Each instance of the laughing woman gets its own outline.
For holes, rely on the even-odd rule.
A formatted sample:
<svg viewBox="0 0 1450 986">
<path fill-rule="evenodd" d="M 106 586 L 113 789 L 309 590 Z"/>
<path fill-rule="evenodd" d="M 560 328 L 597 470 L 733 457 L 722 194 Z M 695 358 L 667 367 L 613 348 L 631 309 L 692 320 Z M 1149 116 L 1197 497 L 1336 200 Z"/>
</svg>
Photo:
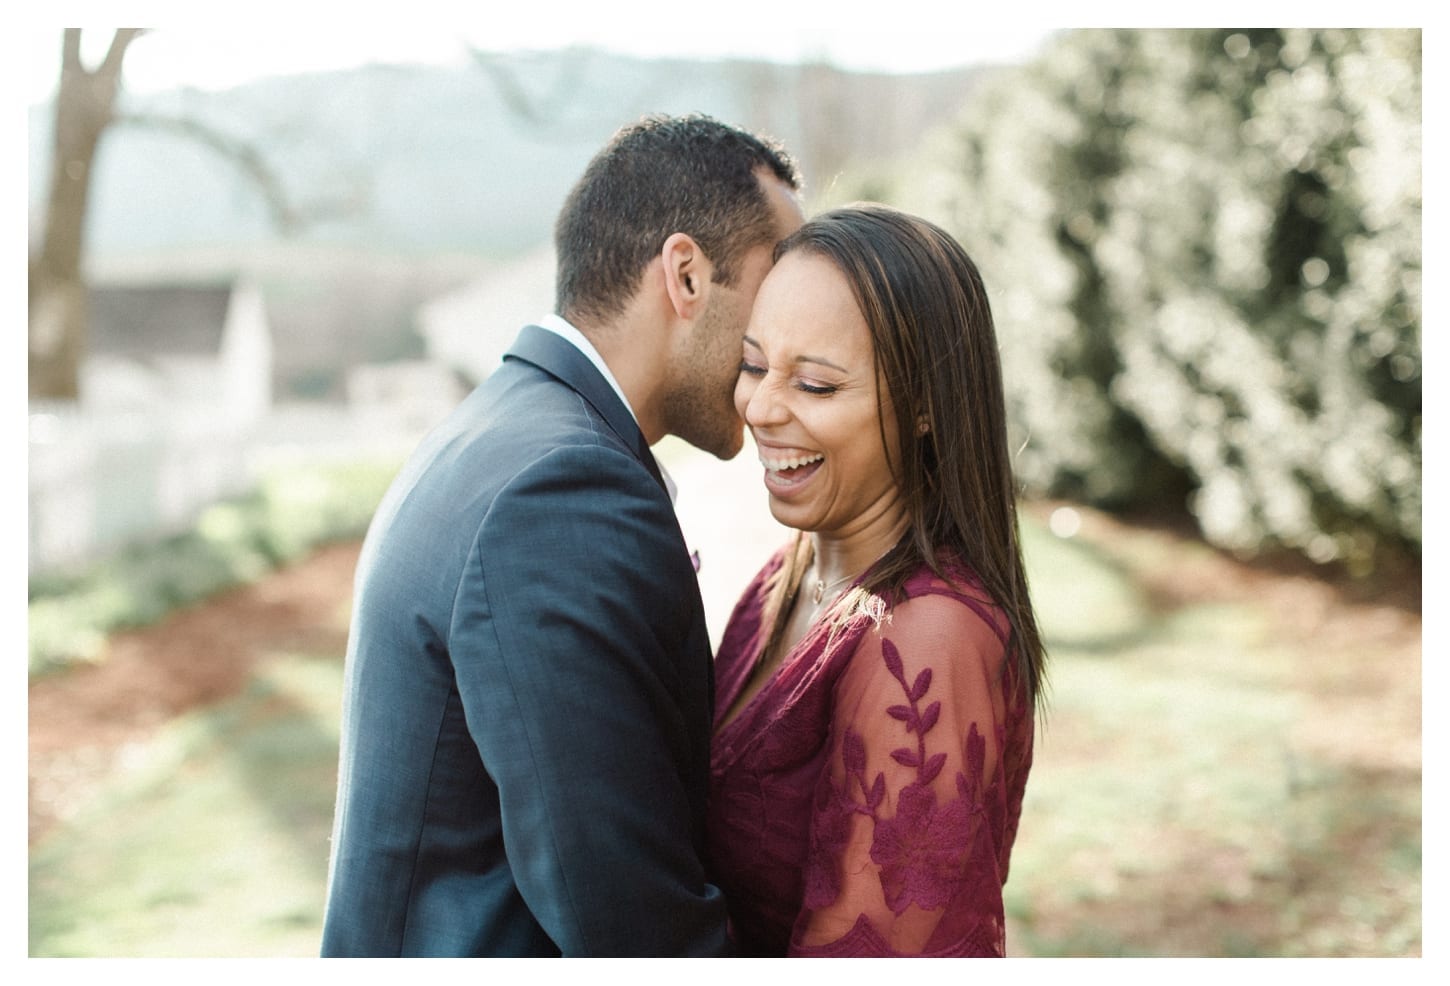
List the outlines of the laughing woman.
<svg viewBox="0 0 1450 986">
<path fill-rule="evenodd" d="M 780 245 L 777 263 L 761 288 L 746 336 L 736 402 L 759 448 L 771 512 L 798 533 L 758 573 L 734 611 L 717 656 L 716 736 L 712 761 L 710 852 L 741 953 L 758 955 L 1004 955 L 1003 892 L 1032 754 L 1035 714 L 1044 681 L 1044 656 L 1023 570 L 996 339 L 987 298 L 973 262 L 952 238 L 929 222 L 880 206 L 858 205 L 823 214 Z"/>
</svg>

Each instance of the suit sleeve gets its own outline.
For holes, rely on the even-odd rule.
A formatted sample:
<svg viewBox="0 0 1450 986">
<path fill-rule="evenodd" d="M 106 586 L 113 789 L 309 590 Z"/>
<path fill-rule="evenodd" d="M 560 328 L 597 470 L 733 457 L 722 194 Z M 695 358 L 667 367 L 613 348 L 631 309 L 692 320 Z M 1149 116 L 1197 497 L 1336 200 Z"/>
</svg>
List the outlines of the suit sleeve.
<svg viewBox="0 0 1450 986">
<path fill-rule="evenodd" d="M 498 786 L 505 847 L 522 898 L 565 955 L 714 955 L 728 951 L 723 898 L 705 879 L 687 785 L 706 770 L 709 716 L 708 643 L 688 647 L 691 621 L 700 619 L 697 587 L 669 500 L 637 462 L 624 454 L 597 447 L 555 449 L 497 495 L 477 539 L 476 552 L 456 601 L 449 645 L 466 716 L 486 770 Z"/>
</svg>

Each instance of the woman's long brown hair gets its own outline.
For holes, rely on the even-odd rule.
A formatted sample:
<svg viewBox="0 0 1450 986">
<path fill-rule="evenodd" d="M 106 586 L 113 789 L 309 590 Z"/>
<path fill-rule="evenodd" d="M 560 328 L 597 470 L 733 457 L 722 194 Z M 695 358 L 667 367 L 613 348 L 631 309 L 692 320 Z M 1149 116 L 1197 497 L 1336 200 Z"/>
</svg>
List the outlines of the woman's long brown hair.
<svg viewBox="0 0 1450 986">
<path fill-rule="evenodd" d="M 910 517 L 909 531 L 832 611 L 837 622 L 901 601 L 907 579 L 924 564 L 949 583 L 942 554 L 955 553 L 976 575 L 1010 622 L 1012 666 L 1036 705 L 1044 702 L 1045 654 L 1029 593 L 1021 546 L 996 333 L 987 296 L 975 263 L 950 235 L 930 222 L 878 204 L 858 203 L 816 216 L 778 246 L 776 256 L 799 250 L 828 259 L 845 274 L 871 333 L 878 381 L 896 413 L 896 442 L 888 440 L 884 410 L 877 415 L 885 448 L 898 448 L 900 461 L 889 461 Z M 768 589 L 764 620 L 771 629 L 763 655 L 778 646 L 811 554 L 809 540 L 801 536 Z"/>
</svg>

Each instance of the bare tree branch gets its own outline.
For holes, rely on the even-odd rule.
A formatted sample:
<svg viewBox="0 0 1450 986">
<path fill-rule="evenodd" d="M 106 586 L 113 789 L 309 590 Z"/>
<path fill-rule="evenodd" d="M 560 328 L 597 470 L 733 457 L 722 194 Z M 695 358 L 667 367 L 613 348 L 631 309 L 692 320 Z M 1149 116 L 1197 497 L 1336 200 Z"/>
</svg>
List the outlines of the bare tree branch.
<svg viewBox="0 0 1450 986">
<path fill-rule="evenodd" d="M 108 79 L 115 79 L 119 78 L 126 50 L 129 45 L 137 38 L 146 32 L 146 29 L 136 28 L 120 28 L 115 32 L 102 65 L 96 70 L 96 74 Z"/>
<path fill-rule="evenodd" d="M 79 393 L 79 371 L 87 346 L 87 295 L 80 265 L 97 145 L 112 125 L 122 122 L 170 132 L 200 142 L 240 168 L 261 192 L 274 224 L 286 235 L 314 222 L 356 215 L 367 206 L 367 186 L 357 179 L 345 194 L 300 205 L 289 198 L 280 177 L 254 145 L 189 118 L 117 113 L 116 107 L 127 48 L 145 29 L 116 29 L 100 67 L 88 71 L 81 60 L 81 29 L 71 28 L 63 31 L 59 87 L 55 101 L 51 174 L 43 233 L 28 266 L 29 310 L 28 382 L 32 398 L 75 401 Z"/>
<path fill-rule="evenodd" d="M 526 124 L 528 132 L 537 136 L 541 130 L 559 125 L 566 109 L 581 87 L 590 55 L 589 49 L 578 49 L 562 60 L 562 66 L 555 73 L 548 91 L 540 95 L 533 95 L 519 79 L 519 73 L 508 66 L 499 54 L 470 46 L 469 51 L 472 58 L 490 79 L 512 117 Z"/>
<path fill-rule="evenodd" d="M 366 188 L 354 188 L 351 193 L 328 199 L 316 198 L 301 204 L 290 197 L 278 172 L 269 165 L 266 155 L 254 145 L 239 137 L 219 131 L 195 118 L 135 112 L 118 116 L 116 122 L 186 137 L 211 149 L 237 167 L 250 179 L 261 194 L 273 223 L 283 235 L 293 235 L 312 223 L 352 217 L 360 213 L 367 204 Z"/>
</svg>

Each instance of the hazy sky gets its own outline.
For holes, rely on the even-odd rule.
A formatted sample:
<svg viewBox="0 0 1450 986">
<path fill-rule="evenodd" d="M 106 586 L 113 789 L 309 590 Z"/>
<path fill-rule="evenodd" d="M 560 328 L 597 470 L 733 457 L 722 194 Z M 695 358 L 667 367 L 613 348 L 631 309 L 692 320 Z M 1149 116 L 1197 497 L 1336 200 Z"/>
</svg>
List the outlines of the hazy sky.
<svg viewBox="0 0 1450 986">
<path fill-rule="evenodd" d="M 373 61 L 443 63 L 465 61 L 467 44 L 491 50 L 537 50 L 589 44 L 638 55 L 745 56 L 785 61 L 822 57 L 841 67 L 905 72 L 934 70 L 986 61 L 1018 61 L 1034 53 L 1053 28 L 1042 20 L 983 20 L 962 15 L 963 3 L 893 0 L 877 4 L 794 2 L 790 0 L 718 0 L 702 4 L 648 0 L 600 0 L 586 5 L 538 0 L 515 0 L 456 4 L 449 16 L 427 17 L 437 0 L 400 4 L 393 8 L 411 11 L 409 19 L 301 20 L 281 12 L 287 5 L 266 0 L 246 5 L 247 17 L 222 23 L 175 4 L 116 5 L 123 11 L 140 10 L 140 15 L 125 21 L 105 6 L 106 21 L 155 26 L 127 52 L 126 85 L 137 92 L 178 87 L 223 88 L 265 75 L 354 66 Z M 64 17 L 69 5 L 61 4 L 59 14 L 47 9 L 44 23 L 29 23 L 27 100 L 34 103 L 51 95 L 58 71 L 61 27 L 96 23 L 96 18 Z M 82 49 L 90 65 L 102 55 L 109 28 L 88 31 L 95 44 Z M 881 9 L 893 12 L 888 24 L 876 23 Z M 957 11 L 946 22 L 937 10 Z M 855 11 L 874 11 L 869 21 Z"/>
<path fill-rule="evenodd" d="M 1337 0 L 1222 0 L 1213 4 L 1164 4 L 1159 0 L 1096 0 L 1092 5 L 1020 0 L 988 5 L 965 0 L 515 0 L 410 0 L 385 6 L 394 18 L 381 18 L 368 5 L 302 4 L 295 0 L 251 0 L 218 16 L 214 5 L 183 1 L 55 0 L 24 16 L 25 64 L 23 85 L 27 102 L 43 101 L 53 90 L 59 62 L 59 30 L 64 26 L 119 23 L 154 27 L 127 54 L 126 85 L 139 92 L 178 87 L 223 88 L 267 75 L 348 67 L 373 61 L 445 63 L 465 60 L 465 43 L 490 50 L 547 49 L 586 43 L 637 55 L 744 56 L 786 61 L 823 57 L 844 68 L 909 72 L 1024 59 L 1034 53 L 1053 30 L 1073 26 L 1200 26 L 1211 24 L 1421 26 L 1426 3 L 1380 0 L 1371 5 Z M 110 28 L 96 27 L 90 36 L 102 43 Z"/>
</svg>

